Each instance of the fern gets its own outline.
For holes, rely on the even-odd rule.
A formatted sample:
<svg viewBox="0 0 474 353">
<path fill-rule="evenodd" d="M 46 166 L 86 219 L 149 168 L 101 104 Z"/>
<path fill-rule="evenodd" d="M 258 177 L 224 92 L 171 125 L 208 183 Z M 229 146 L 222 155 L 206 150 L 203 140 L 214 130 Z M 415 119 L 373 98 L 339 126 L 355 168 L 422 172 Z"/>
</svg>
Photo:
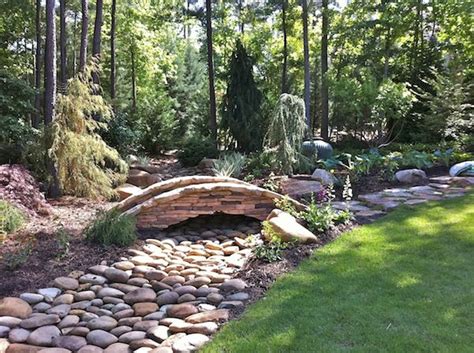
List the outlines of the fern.
<svg viewBox="0 0 474 353">
<path fill-rule="evenodd" d="M 90 78 L 91 73 L 95 66 L 91 66 L 68 83 L 67 95 L 59 95 L 55 119 L 51 131 L 52 145 L 48 152 L 56 164 L 60 186 L 65 194 L 95 198 L 102 196 L 109 198 L 115 195 L 113 188 L 116 185 L 125 181 L 128 168 L 126 163 L 121 159 L 117 151 L 106 144 L 98 133 L 98 129 L 105 129 L 108 121 L 113 117 L 111 108 L 100 95 L 93 94 L 97 89 Z M 100 121 L 94 120 L 95 116 L 100 116 Z"/>
</svg>

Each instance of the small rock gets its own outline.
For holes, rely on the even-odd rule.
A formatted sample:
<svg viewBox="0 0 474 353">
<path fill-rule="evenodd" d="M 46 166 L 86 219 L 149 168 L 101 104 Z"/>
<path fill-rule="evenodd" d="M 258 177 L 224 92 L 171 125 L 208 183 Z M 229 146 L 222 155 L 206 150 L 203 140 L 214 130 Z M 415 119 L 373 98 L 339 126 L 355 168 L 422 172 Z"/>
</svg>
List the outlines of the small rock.
<svg viewBox="0 0 474 353">
<path fill-rule="evenodd" d="M 130 352 L 129 345 L 124 343 L 115 343 L 111 345 L 104 350 L 104 353 L 128 353 Z"/>
<path fill-rule="evenodd" d="M 36 315 L 22 321 L 20 324 L 21 327 L 27 329 L 33 329 L 38 327 L 50 325 L 59 323 L 60 319 L 58 315 L 52 314 L 49 315 L 45 314 L 36 314 Z"/>
<path fill-rule="evenodd" d="M 214 321 L 213 322 L 224 320 L 228 320 L 229 318 L 229 310 L 227 309 L 217 309 L 219 310 L 208 311 L 195 314 L 192 315 L 186 318 L 185 321 L 188 322 L 196 324 L 198 323 Z"/>
<path fill-rule="evenodd" d="M 130 331 L 130 332 L 122 334 L 119 338 L 119 342 L 125 343 L 129 343 L 136 340 L 144 339 L 146 336 L 146 332 L 142 331 Z"/>
<path fill-rule="evenodd" d="M 53 299 L 58 296 L 61 292 L 61 289 L 53 287 L 49 287 L 51 288 L 43 288 L 38 290 L 38 293 L 46 297 L 52 298 Z"/>
<path fill-rule="evenodd" d="M 89 332 L 89 333 L 86 338 L 87 338 L 87 342 L 93 345 L 103 348 L 107 347 L 114 343 L 118 341 L 117 337 L 103 330 L 96 330 Z"/>
<path fill-rule="evenodd" d="M 218 331 L 218 325 L 214 322 L 201 322 L 203 323 L 193 324 L 187 331 L 187 333 L 198 333 L 206 335 L 211 335 Z"/>
<path fill-rule="evenodd" d="M 133 307 L 136 316 L 144 316 L 152 313 L 158 310 L 158 304 L 149 302 L 145 303 L 137 303 L 133 305 Z"/>
<path fill-rule="evenodd" d="M 15 343 L 21 343 L 26 342 L 29 335 L 30 335 L 30 331 L 20 328 L 15 328 L 15 329 L 10 330 L 8 338 L 10 342 Z M 1 349 L 0 351 L 1 353 Z"/>
<path fill-rule="evenodd" d="M 68 349 L 74 352 L 87 345 L 87 341 L 84 337 L 76 336 L 68 335 L 70 336 L 63 336 L 57 337 L 54 341 L 54 345 L 58 347 Z"/>
<path fill-rule="evenodd" d="M 67 304 L 63 304 L 55 306 L 54 306 L 47 310 L 47 314 L 55 314 L 59 316 L 61 318 L 65 317 L 69 313 L 71 309 L 71 305 Z"/>
<path fill-rule="evenodd" d="M 54 280 L 54 285 L 64 290 L 74 290 L 78 288 L 79 287 L 79 283 L 76 279 L 69 277 L 59 277 Z"/>
<path fill-rule="evenodd" d="M 164 293 L 158 296 L 157 301 L 158 305 L 174 304 L 177 303 L 178 297 L 179 299 L 179 294 L 175 292 L 170 292 Z"/>
<path fill-rule="evenodd" d="M 110 297 L 116 298 L 120 298 L 124 296 L 124 293 L 117 289 L 108 287 L 100 290 L 97 295 L 99 298 Z"/>
<path fill-rule="evenodd" d="M 160 325 L 147 330 L 147 336 L 155 340 L 160 343 L 167 339 L 170 335 L 169 327 Z"/>
<path fill-rule="evenodd" d="M 132 305 L 139 302 L 151 302 L 155 300 L 156 298 L 156 294 L 152 289 L 146 288 L 140 288 L 127 293 L 123 298 L 126 303 Z"/>
<path fill-rule="evenodd" d="M 29 344 L 40 346 L 52 346 L 55 339 L 61 335 L 60 330 L 55 326 L 50 325 L 46 326 L 43 326 L 36 329 L 30 334 L 27 340 Z"/>
<path fill-rule="evenodd" d="M 44 299 L 44 296 L 40 294 L 32 293 L 23 293 L 20 295 L 20 299 L 21 299 L 32 305 L 36 304 L 40 302 Z"/>
<path fill-rule="evenodd" d="M 107 281 L 108 280 L 104 277 L 99 275 L 91 274 L 85 274 L 79 278 L 79 282 L 82 283 L 88 283 L 92 285 L 102 285 L 106 283 Z"/>
<path fill-rule="evenodd" d="M 336 177 L 331 173 L 323 169 L 315 169 L 312 175 L 311 174 L 311 178 L 321 182 L 322 185 L 334 185 L 337 181 Z"/>
<path fill-rule="evenodd" d="M 4 338 L 8 337 L 10 330 L 11 330 L 10 327 L 5 326 L 1 326 L 0 324 L 0 338 Z"/>
<path fill-rule="evenodd" d="M 111 317 L 105 316 L 98 317 L 100 318 L 90 320 L 87 324 L 87 327 L 91 330 L 101 329 L 107 331 L 109 331 L 117 326 L 117 320 Z"/>
<path fill-rule="evenodd" d="M 107 279 L 113 282 L 115 282 L 126 283 L 128 280 L 130 276 L 128 273 L 122 270 L 114 268 L 108 268 L 105 272 L 104 274 Z"/>
<path fill-rule="evenodd" d="M 243 280 L 239 279 L 231 279 L 226 281 L 219 286 L 219 289 L 225 292 L 240 291 L 241 291 L 247 287 L 247 285 Z"/>
<path fill-rule="evenodd" d="M 414 184 L 423 183 L 427 182 L 428 180 L 426 173 L 422 170 L 418 169 L 409 169 L 405 170 L 401 170 L 396 172 L 395 175 L 396 180 L 402 183 L 410 184 Z"/>
<path fill-rule="evenodd" d="M 32 312 L 31 306 L 25 301 L 21 299 L 13 297 L 6 297 L 0 300 L 0 316 L 9 316 L 18 318 L 23 319 L 27 318 Z"/>
<path fill-rule="evenodd" d="M 11 328 L 15 328 L 17 326 L 21 323 L 22 319 L 10 316 L 0 316 L 0 326 Z"/>
<path fill-rule="evenodd" d="M 167 311 L 167 315 L 170 317 L 180 318 L 182 319 L 194 314 L 198 313 L 198 310 L 194 305 L 186 303 L 182 303 L 184 304 L 176 304 L 171 306 Z"/>
<path fill-rule="evenodd" d="M 76 353 L 103 353 L 103 349 L 99 347 L 92 345 L 87 345 L 83 347 Z"/>
<path fill-rule="evenodd" d="M 207 297 L 207 301 L 212 304 L 219 304 L 224 298 L 221 294 L 217 293 L 210 293 Z"/>
</svg>

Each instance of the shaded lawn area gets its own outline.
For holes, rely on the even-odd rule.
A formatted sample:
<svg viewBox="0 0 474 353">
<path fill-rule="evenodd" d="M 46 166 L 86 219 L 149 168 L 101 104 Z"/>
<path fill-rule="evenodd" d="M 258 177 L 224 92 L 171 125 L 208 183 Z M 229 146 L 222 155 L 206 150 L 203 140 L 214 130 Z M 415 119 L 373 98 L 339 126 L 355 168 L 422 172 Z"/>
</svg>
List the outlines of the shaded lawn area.
<svg viewBox="0 0 474 353">
<path fill-rule="evenodd" d="M 332 243 L 317 251 L 295 271 L 277 280 L 265 298 L 249 308 L 240 320 L 228 323 L 202 351 L 207 352 L 459 352 L 474 352 L 474 193 L 464 197 L 412 207 L 404 207 L 373 223 L 345 234 Z"/>
</svg>

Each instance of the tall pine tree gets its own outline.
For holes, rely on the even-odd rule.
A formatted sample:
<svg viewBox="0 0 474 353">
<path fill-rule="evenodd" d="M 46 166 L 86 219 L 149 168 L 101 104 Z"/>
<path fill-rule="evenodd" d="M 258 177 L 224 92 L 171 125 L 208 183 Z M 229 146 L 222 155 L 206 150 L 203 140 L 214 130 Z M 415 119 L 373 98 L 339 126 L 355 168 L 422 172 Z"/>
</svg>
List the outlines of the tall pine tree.
<svg viewBox="0 0 474 353">
<path fill-rule="evenodd" d="M 237 150 L 244 152 L 250 152 L 255 151 L 261 148 L 264 134 L 264 129 L 260 112 L 260 107 L 262 100 L 262 95 L 257 86 L 253 76 L 253 60 L 247 53 L 241 42 L 237 41 L 236 48 L 231 58 L 228 74 L 227 90 L 223 99 L 222 118 L 222 127 L 229 130 L 237 145 Z"/>
</svg>

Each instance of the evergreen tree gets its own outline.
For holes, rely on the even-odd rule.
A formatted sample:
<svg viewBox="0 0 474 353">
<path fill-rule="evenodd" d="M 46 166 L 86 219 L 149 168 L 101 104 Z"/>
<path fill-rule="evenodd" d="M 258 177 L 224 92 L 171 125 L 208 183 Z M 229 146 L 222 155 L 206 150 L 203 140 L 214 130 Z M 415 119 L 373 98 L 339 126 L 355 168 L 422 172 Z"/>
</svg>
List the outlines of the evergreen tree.
<svg viewBox="0 0 474 353">
<path fill-rule="evenodd" d="M 262 119 L 260 112 L 260 107 L 262 100 L 262 95 L 257 86 L 253 76 L 253 60 L 247 53 L 241 42 L 237 41 L 236 48 L 231 58 L 228 75 L 227 90 L 223 99 L 222 120 L 222 128 L 228 129 L 237 144 L 237 150 L 244 152 L 250 152 L 255 151 L 261 148 L 264 134 Z"/>
</svg>

